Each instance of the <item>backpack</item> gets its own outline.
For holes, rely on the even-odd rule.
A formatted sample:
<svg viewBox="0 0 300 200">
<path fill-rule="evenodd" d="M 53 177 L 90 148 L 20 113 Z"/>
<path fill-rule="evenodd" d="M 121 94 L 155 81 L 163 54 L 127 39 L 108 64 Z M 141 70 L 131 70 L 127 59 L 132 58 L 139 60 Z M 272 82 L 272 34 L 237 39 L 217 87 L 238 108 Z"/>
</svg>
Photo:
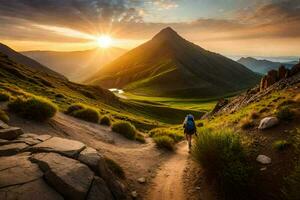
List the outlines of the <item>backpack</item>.
<svg viewBox="0 0 300 200">
<path fill-rule="evenodd" d="M 195 130 L 195 125 L 193 117 L 190 115 L 189 116 L 188 114 L 187 119 L 185 126 L 185 131 L 189 133 L 193 133 Z"/>
</svg>

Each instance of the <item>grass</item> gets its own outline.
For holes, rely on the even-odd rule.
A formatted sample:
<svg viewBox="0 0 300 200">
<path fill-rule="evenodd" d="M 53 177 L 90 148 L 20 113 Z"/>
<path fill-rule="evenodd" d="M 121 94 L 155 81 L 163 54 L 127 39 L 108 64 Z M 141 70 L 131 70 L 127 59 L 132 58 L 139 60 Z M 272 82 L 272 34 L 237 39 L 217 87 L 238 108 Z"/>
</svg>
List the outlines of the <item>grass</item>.
<svg viewBox="0 0 300 200">
<path fill-rule="evenodd" d="M 87 107 L 85 108 L 84 108 L 80 110 L 74 111 L 71 115 L 77 118 L 81 119 L 85 121 L 96 123 L 100 122 L 99 121 L 99 117 L 100 119 L 99 113 L 95 108 Z"/>
<path fill-rule="evenodd" d="M 158 148 L 161 148 L 172 151 L 174 150 L 175 141 L 170 137 L 166 135 L 158 135 L 160 136 L 155 136 L 153 139 L 156 144 Z"/>
<path fill-rule="evenodd" d="M 112 131 L 113 131 L 122 135 L 126 138 L 131 140 L 135 140 L 136 138 L 136 132 L 137 132 L 135 127 L 129 122 L 121 121 L 117 122 L 112 125 Z"/>
<path fill-rule="evenodd" d="M 276 141 L 272 144 L 273 148 L 279 151 L 282 151 L 286 149 L 290 146 L 290 143 L 286 140 L 278 140 Z"/>
<path fill-rule="evenodd" d="M 221 130 L 214 132 L 210 129 L 202 129 L 198 136 L 195 140 L 195 144 L 192 150 L 192 155 L 195 160 L 201 164 L 201 165 L 209 175 L 217 181 L 220 190 L 224 195 L 225 199 L 238 199 L 243 197 L 248 190 L 249 185 L 248 184 L 251 179 L 251 169 L 247 160 L 246 150 L 244 148 L 238 135 L 229 130 Z"/>
<path fill-rule="evenodd" d="M 9 118 L 7 114 L 2 110 L 0 108 L 0 120 L 6 123 L 8 123 L 9 122 Z"/>
<path fill-rule="evenodd" d="M 11 97 L 10 93 L 4 91 L 0 91 L 0 102 L 4 102 L 9 101 Z"/>
<path fill-rule="evenodd" d="M 105 115 L 100 118 L 100 123 L 101 125 L 110 126 L 111 125 L 111 121 L 109 117 L 110 116 Z"/>
<path fill-rule="evenodd" d="M 245 130 L 253 128 L 255 125 L 254 121 L 253 120 L 248 118 L 243 118 L 245 119 L 241 120 L 241 126 L 240 124 L 241 128 L 241 129 Z"/>
<path fill-rule="evenodd" d="M 288 107 L 283 107 L 279 109 L 276 114 L 277 118 L 281 119 L 279 120 L 288 121 L 292 121 L 294 117 L 294 112 Z"/>
<path fill-rule="evenodd" d="M 180 133 L 173 130 L 171 130 L 167 128 L 158 128 L 151 130 L 149 133 L 150 137 L 154 137 L 153 138 L 160 136 L 167 136 L 173 139 L 174 142 L 178 142 L 182 140 L 184 137 L 182 133 L 180 135 Z"/>
<path fill-rule="evenodd" d="M 113 174 L 122 179 L 125 179 L 126 177 L 125 173 L 121 166 L 113 160 L 109 158 L 105 157 L 104 158 L 106 163 L 108 167 L 113 173 Z"/>
<path fill-rule="evenodd" d="M 300 164 L 298 163 L 293 171 L 290 175 L 286 177 L 284 181 L 284 185 L 282 191 L 284 198 L 284 199 L 289 200 L 299 200 L 300 194 Z"/>
<path fill-rule="evenodd" d="M 136 135 L 136 136 L 135 140 L 141 143 L 146 143 L 146 141 L 144 135 L 138 132 Z"/>
<path fill-rule="evenodd" d="M 30 97 L 18 97 L 9 103 L 8 106 L 10 110 L 27 119 L 29 119 L 37 121 L 44 121 L 49 119 L 53 117 L 56 113 L 58 109 L 56 105 L 49 100 L 48 99 L 36 96 L 32 96 Z"/>
<path fill-rule="evenodd" d="M 71 105 L 67 108 L 67 109 L 65 113 L 67 114 L 71 114 L 76 111 L 83 109 L 87 106 L 85 105 L 80 103 L 76 103 Z"/>
</svg>

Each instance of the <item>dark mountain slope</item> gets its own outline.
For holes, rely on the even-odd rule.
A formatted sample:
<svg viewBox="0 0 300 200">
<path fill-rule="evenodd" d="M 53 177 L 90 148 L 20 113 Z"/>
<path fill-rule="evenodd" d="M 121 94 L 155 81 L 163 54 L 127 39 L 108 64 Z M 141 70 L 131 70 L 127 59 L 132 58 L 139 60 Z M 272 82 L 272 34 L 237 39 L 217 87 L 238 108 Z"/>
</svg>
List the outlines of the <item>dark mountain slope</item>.
<svg viewBox="0 0 300 200">
<path fill-rule="evenodd" d="M 35 71 L 36 72 L 41 72 L 49 74 L 49 75 L 65 79 L 65 77 L 58 73 L 50 69 L 34 60 L 19 53 L 15 51 L 9 47 L 5 45 L 0 43 L 0 53 L 1 53 L 8 56 L 10 59 L 18 63 L 23 65 L 30 66 L 30 69 Z"/>
<path fill-rule="evenodd" d="M 180 37 L 175 31 L 170 28 L 166 28 L 161 31 L 149 41 L 134 49 L 125 54 L 111 63 L 103 67 L 100 71 L 90 78 L 86 82 L 109 88 L 122 88 L 128 91 L 140 94 L 164 96 L 205 97 L 216 96 L 222 95 L 244 89 L 254 85 L 258 82 L 258 76 L 242 65 L 221 55 L 206 50 Z"/>
</svg>

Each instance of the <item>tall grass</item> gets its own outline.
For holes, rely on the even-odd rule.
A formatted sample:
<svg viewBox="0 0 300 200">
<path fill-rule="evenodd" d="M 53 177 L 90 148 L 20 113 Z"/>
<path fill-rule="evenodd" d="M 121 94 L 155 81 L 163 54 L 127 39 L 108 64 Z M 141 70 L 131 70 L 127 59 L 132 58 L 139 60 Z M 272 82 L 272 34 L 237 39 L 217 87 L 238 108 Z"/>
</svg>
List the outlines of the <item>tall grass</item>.
<svg viewBox="0 0 300 200">
<path fill-rule="evenodd" d="M 72 116 L 85 121 L 96 123 L 98 123 L 100 119 L 100 115 L 97 109 L 96 108 L 85 105 L 84 104 L 76 103 L 77 104 L 73 104 L 68 107 L 65 113 Z"/>
<path fill-rule="evenodd" d="M 192 155 L 195 160 L 200 163 L 210 177 L 214 178 L 217 182 L 220 190 L 226 199 L 241 199 L 249 189 L 249 185 L 248 184 L 251 178 L 251 173 L 252 171 L 246 158 L 246 152 L 244 148 L 241 143 L 240 139 L 238 135 L 229 130 L 221 130 L 214 132 L 209 129 L 202 129 L 198 136 L 195 140 L 195 144 L 192 150 Z"/>
<path fill-rule="evenodd" d="M 112 131 L 113 131 L 122 135 L 128 139 L 133 140 L 136 138 L 136 132 L 137 132 L 135 127 L 130 123 L 125 121 L 121 121 L 114 123 L 112 126 Z"/>
</svg>

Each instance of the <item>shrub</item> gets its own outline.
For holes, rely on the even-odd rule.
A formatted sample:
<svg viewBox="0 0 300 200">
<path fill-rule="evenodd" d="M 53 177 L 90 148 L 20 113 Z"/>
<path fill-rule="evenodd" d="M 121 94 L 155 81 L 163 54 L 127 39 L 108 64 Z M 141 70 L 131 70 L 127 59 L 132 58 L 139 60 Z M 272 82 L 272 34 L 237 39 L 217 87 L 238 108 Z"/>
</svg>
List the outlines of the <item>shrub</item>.
<svg viewBox="0 0 300 200">
<path fill-rule="evenodd" d="M 0 108 L 0 120 L 6 123 L 8 123 L 9 122 L 9 118 L 7 114 L 2 110 Z"/>
<path fill-rule="evenodd" d="M 300 165 L 298 162 L 298 165 L 297 165 L 292 173 L 284 179 L 284 185 L 282 190 L 284 198 L 284 199 L 289 200 L 298 200 L 300 195 Z"/>
<path fill-rule="evenodd" d="M 136 141 L 143 143 L 147 142 L 146 141 L 143 134 L 142 134 L 138 132 L 136 135 L 136 139 L 135 137 Z"/>
<path fill-rule="evenodd" d="M 253 120 L 249 119 L 245 118 L 247 119 L 243 119 L 241 122 L 241 129 L 245 130 L 248 129 L 253 128 L 255 125 Z"/>
<path fill-rule="evenodd" d="M 277 111 L 276 116 L 281 120 L 287 121 L 291 121 L 292 120 L 294 116 L 294 112 L 289 109 L 291 108 L 285 107 L 282 108 L 278 110 L 280 111 Z"/>
<path fill-rule="evenodd" d="M 277 149 L 275 150 L 281 150 L 279 151 L 284 150 L 290 146 L 290 143 L 288 141 L 284 140 L 278 140 L 273 143 L 273 148 Z"/>
<path fill-rule="evenodd" d="M 125 173 L 121 166 L 118 164 L 113 160 L 109 158 L 106 157 L 104 158 L 106 163 L 108 167 L 113 173 L 114 174 L 118 177 L 122 179 L 125 179 L 126 175 L 125 177 Z"/>
<path fill-rule="evenodd" d="M 71 114 L 75 111 L 77 111 L 85 108 L 86 106 L 82 104 L 78 103 L 74 104 L 73 104 L 69 106 L 65 113 L 67 114 Z"/>
<path fill-rule="evenodd" d="M 4 92 L 0 92 L 0 102 L 2 102 L 9 101 L 11 96 L 10 93 L 6 92 L 2 91 Z"/>
<path fill-rule="evenodd" d="M 174 150 L 174 144 L 175 144 L 174 140 L 170 137 L 165 135 L 160 135 L 162 136 L 156 136 L 152 139 L 154 139 L 154 141 L 159 148 L 163 148 L 169 150 Z"/>
<path fill-rule="evenodd" d="M 242 197 L 248 190 L 252 171 L 246 158 L 246 154 L 244 149 L 241 143 L 240 138 L 229 130 L 221 130 L 217 132 L 213 132 L 209 129 L 203 129 L 198 135 L 195 140 L 195 144 L 192 149 L 192 155 L 195 160 L 200 163 L 207 173 L 212 177 L 216 179 L 220 190 L 223 192 L 225 199 L 238 199 Z"/>
<path fill-rule="evenodd" d="M 88 107 L 78 110 L 72 112 L 71 115 L 75 117 L 89 122 L 98 123 L 99 121 L 100 116 L 99 115 L 98 111 L 96 109 L 89 107 Z"/>
<path fill-rule="evenodd" d="M 110 118 L 107 116 L 105 115 L 101 117 L 100 120 L 100 124 L 103 125 L 110 126 L 111 124 Z"/>
<path fill-rule="evenodd" d="M 134 140 L 136 136 L 136 130 L 134 126 L 130 123 L 129 122 L 125 122 L 119 121 L 121 122 L 117 122 L 112 125 L 112 131 L 113 131 L 120 134 L 129 139 Z"/>
<path fill-rule="evenodd" d="M 167 136 L 171 138 L 176 142 L 177 142 L 181 141 L 184 137 L 183 134 L 177 133 L 177 132 L 166 129 L 160 128 L 155 128 L 157 129 L 152 129 L 149 133 L 150 137 L 165 136 Z"/>
<path fill-rule="evenodd" d="M 9 109 L 14 112 L 25 118 L 38 121 L 44 121 L 51 118 L 56 114 L 57 110 L 58 110 L 56 105 L 47 99 L 40 97 L 34 96 L 32 96 L 27 98 L 21 97 L 16 98 L 16 99 L 8 104 Z"/>
</svg>

